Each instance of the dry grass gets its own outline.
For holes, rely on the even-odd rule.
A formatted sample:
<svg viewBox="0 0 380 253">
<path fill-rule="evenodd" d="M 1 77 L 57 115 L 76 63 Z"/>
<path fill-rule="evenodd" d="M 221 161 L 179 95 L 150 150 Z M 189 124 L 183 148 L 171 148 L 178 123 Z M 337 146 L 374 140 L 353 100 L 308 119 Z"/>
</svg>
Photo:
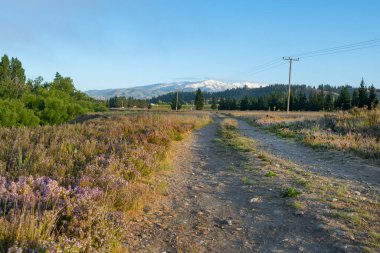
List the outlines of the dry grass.
<svg viewBox="0 0 380 253">
<path fill-rule="evenodd" d="M 172 143 L 180 140 L 189 132 L 210 122 L 210 118 L 204 115 L 158 115 L 141 113 L 137 115 L 119 116 L 106 116 L 86 121 L 82 124 L 77 124 L 28 128 L 0 128 L 0 212 L 0 252 L 56 252 L 60 251 L 69 252 L 126 252 L 126 248 L 120 242 L 125 231 L 125 222 L 131 214 L 140 210 L 146 200 L 157 194 L 165 194 L 167 186 L 166 182 L 155 182 L 153 174 L 168 167 L 166 160 Z"/>
<path fill-rule="evenodd" d="M 262 112 L 233 112 L 232 115 L 241 117 L 248 120 L 256 125 L 268 130 L 274 132 L 282 137 L 294 138 L 314 147 L 332 148 L 342 150 L 354 152 L 365 158 L 380 158 L 380 109 L 377 109 L 369 111 L 365 109 L 359 109 L 355 108 L 349 112 L 323 113 L 325 112 L 293 112 L 288 114 L 281 112 L 272 112 L 268 113 Z"/>
</svg>

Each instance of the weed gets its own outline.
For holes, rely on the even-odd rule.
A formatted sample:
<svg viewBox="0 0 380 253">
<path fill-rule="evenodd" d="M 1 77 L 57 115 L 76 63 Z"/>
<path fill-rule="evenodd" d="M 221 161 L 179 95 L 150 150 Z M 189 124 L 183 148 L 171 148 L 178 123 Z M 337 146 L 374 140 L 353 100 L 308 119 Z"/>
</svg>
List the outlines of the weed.
<svg viewBox="0 0 380 253">
<path fill-rule="evenodd" d="M 241 178 L 242 183 L 246 185 L 254 185 L 254 182 L 251 180 L 246 176 L 245 176 Z"/>
<path fill-rule="evenodd" d="M 168 183 L 165 181 L 160 181 L 162 182 L 158 182 L 160 183 L 158 184 L 156 189 L 159 194 L 163 195 L 167 195 L 168 193 Z"/>
<path fill-rule="evenodd" d="M 262 160 L 262 161 L 269 162 L 270 162 L 270 160 L 267 156 L 263 154 L 259 154 L 258 158 Z"/>
<path fill-rule="evenodd" d="M 361 224 L 363 222 L 361 218 L 357 213 L 344 211 L 336 211 L 331 214 L 334 217 L 340 218 L 347 222 L 354 224 Z"/>
<path fill-rule="evenodd" d="M 305 179 L 301 178 L 300 178 L 296 180 L 297 183 L 302 186 L 306 187 L 309 183 L 309 181 Z"/>
<path fill-rule="evenodd" d="M 227 168 L 228 171 L 236 172 L 237 170 L 236 166 L 232 165 L 229 165 Z"/>
<path fill-rule="evenodd" d="M 283 193 L 283 197 L 296 197 L 302 194 L 302 192 L 301 192 L 296 189 L 292 187 L 288 187 Z"/>
<path fill-rule="evenodd" d="M 304 209 L 305 207 L 305 206 L 302 202 L 298 201 L 294 201 L 290 203 L 290 207 L 291 206 L 296 209 Z"/>
<path fill-rule="evenodd" d="M 264 176 L 269 177 L 275 177 L 278 175 L 274 172 L 270 171 Z"/>
</svg>

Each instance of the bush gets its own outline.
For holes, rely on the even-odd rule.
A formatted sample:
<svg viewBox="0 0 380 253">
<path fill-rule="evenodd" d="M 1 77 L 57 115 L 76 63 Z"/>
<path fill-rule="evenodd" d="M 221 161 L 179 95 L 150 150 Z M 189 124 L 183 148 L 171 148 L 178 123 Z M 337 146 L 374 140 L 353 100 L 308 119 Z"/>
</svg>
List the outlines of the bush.
<svg viewBox="0 0 380 253">
<path fill-rule="evenodd" d="M 67 106 L 65 105 L 63 100 L 53 97 L 49 97 L 44 100 L 44 107 L 43 111 L 40 112 L 40 117 L 43 123 L 48 124 L 57 124 L 65 122 L 69 117 L 68 118 L 67 110 Z"/>
<path fill-rule="evenodd" d="M 19 101 L 15 100 L 0 100 L 0 125 L 11 127 L 9 126 L 33 126 L 38 125 L 40 121 L 38 117 L 34 113 L 32 110 L 25 108 L 23 103 Z"/>
<path fill-rule="evenodd" d="M 90 111 L 94 111 L 98 112 L 107 110 L 105 101 L 98 101 L 90 97 L 84 93 L 76 90 L 72 79 L 68 77 L 63 77 L 57 72 L 53 82 L 44 82 L 42 77 L 38 77 L 34 80 L 26 80 L 25 72 L 20 61 L 16 58 L 9 59 L 5 54 L 0 60 L 0 101 L 0 126 L 20 126 L 24 125 L 29 126 L 40 124 L 59 124 L 73 119 L 80 115 Z"/>
<path fill-rule="evenodd" d="M 286 189 L 283 193 L 283 197 L 296 197 L 302 194 L 302 192 L 301 192 L 296 189 L 292 187 L 290 187 Z"/>
</svg>

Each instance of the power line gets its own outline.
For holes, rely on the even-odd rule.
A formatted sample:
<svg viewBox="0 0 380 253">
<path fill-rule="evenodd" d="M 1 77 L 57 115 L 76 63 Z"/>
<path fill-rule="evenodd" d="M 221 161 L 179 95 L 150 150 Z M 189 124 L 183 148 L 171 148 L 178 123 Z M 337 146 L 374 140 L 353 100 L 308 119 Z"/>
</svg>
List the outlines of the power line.
<svg viewBox="0 0 380 253">
<path fill-rule="evenodd" d="M 269 68 L 273 66 L 274 65 L 279 64 L 277 63 L 282 62 L 281 58 L 277 58 L 273 60 L 262 64 L 260 64 L 245 70 L 234 75 L 232 76 L 236 77 L 249 74 L 253 72 L 260 71 L 263 69 L 267 69 L 269 66 Z"/>
<path fill-rule="evenodd" d="M 316 54 L 312 55 L 307 55 L 309 56 L 301 57 L 304 59 L 316 57 L 321 56 L 335 54 L 347 52 L 354 51 L 376 47 L 379 47 L 380 45 L 380 44 L 376 44 L 378 45 L 373 45 L 365 46 L 354 48 L 342 50 L 340 50 L 329 52 Z"/>
<path fill-rule="evenodd" d="M 252 72 L 245 74 L 249 76 L 250 76 L 263 72 L 273 69 L 277 68 L 284 65 L 284 62 L 280 62 L 276 64 L 266 68 L 262 69 Z"/>
<path fill-rule="evenodd" d="M 329 48 L 322 49 L 310 51 L 292 55 L 292 57 L 307 57 L 321 54 L 326 53 L 330 53 L 343 51 L 348 50 L 352 51 L 358 49 L 380 45 L 380 39 L 372 39 L 374 40 L 369 40 L 360 42 L 342 45 Z"/>
<path fill-rule="evenodd" d="M 296 57 L 305 59 L 310 58 L 327 55 L 347 52 L 361 50 L 380 46 L 380 39 L 371 39 L 373 40 L 368 40 L 354 43 L 346 44 L 329 48 L 314 50 L 297 54 L 293 54 L 292 57 Z M 251 68 L 232 76 L 234 77 L 243 76 L 241 75 L 251 76 L 263 72 L 279 67 L 283 65 L 281 58 L 276 58 L 271 61 L 261 64 L 255 66 Z"/>
</svg>

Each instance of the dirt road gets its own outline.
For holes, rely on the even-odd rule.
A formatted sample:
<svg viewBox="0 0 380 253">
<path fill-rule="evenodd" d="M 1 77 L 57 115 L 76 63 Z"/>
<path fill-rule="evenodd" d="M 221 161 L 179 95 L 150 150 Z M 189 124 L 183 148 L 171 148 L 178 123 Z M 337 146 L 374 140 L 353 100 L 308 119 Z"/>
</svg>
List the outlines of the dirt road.
<svg viewBox="0 0 380 253">
<path fill-rule="evenodd" d="M 354 252 L 358 250 L 343 239 L 332 237 L 326 230 L 321 230 L 319 222 L 313 215 L 308 213 L 299 215 L 288 205 L 277 189 L 263 180 L 253 178 L 252 184 L 241 179 L 247 176 L 253 176 L 243 169 L 245 162 L 241 156 L 213 142 L 217 134 L 219 119 L 214 123 L 198 131 L 192 137 L 182 141 L 177 150 L 174 163 L 176 167 L 175 171 L 166 177 L 168 184 L 168 196 L 159 203 L 144 208 L 145 212 L 142 218 L 129 223 L 131 233 L 126 241 L 132 252 L 345 252 Z M 266 141 L 263 135 L 259 136 L 258 132 L 244 122 L 239 121 L 241 131 L 248 136 Z M 261 166 L 262 160 L 252 160 L 250 166 Z M 299 159 L 303 157 L 297 150 L 295 162 L 305 162 Z M 319 158 L 313 157 L 312 161 L 316 163 Z M 378 183 L 373 178 L 367 182 Z M 282 150 L 283 146 L 278 146 L 276 150 Z M 308 154 L 308 162 L 313 154 Z M 277 146 L 273 139 L 271 145 Z M 316 167 L 315 163 L 309 165 Z"/>
<path fill-rule="evenodd" d="M 368 159 L 361 158 L 355 155 L 335 150 L 328 149 L 315 149 L 288 139 L 282 139 L 272 134 L 267 133 L 257 128 L 251 126 L 246 122 L 242 120 L 238 120 L 239 126 L 239 130 L 246 136 L 259 141 L 259 146 L 263 149 L 271 153 L 292 161 L 298 164 L 302 164 L 305 168 L 314 172 L 325 175 L 338 178 L 348 179 L 356 183 L 363 184 L 367 184 L 373 187 L 380 188 L 380 162 Z"/>
</svg>

